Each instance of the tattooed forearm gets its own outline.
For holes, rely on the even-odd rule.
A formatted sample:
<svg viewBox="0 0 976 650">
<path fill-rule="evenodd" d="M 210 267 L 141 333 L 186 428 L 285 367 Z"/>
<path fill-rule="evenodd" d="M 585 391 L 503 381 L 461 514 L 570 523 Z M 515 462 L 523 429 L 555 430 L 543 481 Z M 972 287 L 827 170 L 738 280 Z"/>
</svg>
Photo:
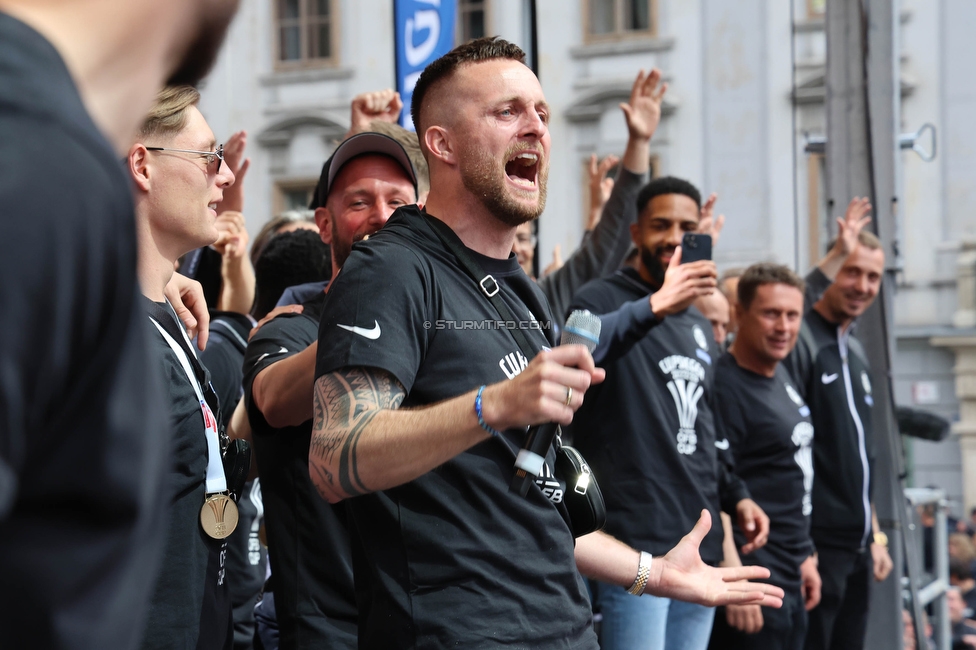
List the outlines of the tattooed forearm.
<svg viewBox="0 0 976 650">
<path fill-rule="evenodd" d="M 401 404 L 405 396 L 405 390 L 389 372 L 369 368 L 355 368 L 334 372 L 321 377 L 315 382 L 313 426 L 310 448 L 310 462 L 313 480 L 323 492 L 331 492 L 339 496 L 356 496 L 371 491 L 360 477 L 358 463 L 358 447 L 361 437 L 374 417 L 382 410 L 395 409 Z"/>
</svg>

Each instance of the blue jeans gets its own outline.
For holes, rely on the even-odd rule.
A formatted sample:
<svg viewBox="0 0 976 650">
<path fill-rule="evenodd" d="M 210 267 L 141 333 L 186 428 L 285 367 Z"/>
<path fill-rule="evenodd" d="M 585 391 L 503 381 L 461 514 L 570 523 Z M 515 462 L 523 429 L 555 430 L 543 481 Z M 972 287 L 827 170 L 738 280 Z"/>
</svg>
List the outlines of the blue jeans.
<svg viewBox="0 0 976 650">
<path fill-rule="evenodd" d="M 637 598 L 620 587 L 592 581 L 593 603 L 603 616 L 600 634 L 601 650 L 706 650 L 710 636 L 715 613 L 715 609 L 685 602 L 646 595 Z"/>
</svg>

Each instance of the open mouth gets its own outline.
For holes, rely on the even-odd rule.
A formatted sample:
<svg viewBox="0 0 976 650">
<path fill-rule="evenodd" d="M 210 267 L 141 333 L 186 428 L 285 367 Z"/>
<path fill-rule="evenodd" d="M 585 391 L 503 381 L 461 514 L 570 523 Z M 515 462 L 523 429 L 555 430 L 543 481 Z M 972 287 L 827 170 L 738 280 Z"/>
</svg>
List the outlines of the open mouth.
<svg viewBox="0 0 976 650">
<path fill-rule="evenodd" d="M 534 190 L 537 186 L 538 173 L 540 161 L 540 154 L 532 151 L 523 151 L 514 155 L 505 165 L 505 171 L 508 178 L 517 186 L 529 190 Z"/>
</svg>

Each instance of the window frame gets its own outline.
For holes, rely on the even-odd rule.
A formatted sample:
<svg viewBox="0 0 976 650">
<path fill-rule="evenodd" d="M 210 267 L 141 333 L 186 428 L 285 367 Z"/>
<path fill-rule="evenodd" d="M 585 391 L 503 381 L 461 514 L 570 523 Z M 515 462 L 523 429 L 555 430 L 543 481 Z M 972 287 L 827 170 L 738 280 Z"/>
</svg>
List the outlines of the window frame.
<svg viewBox="0 0 976 650">
<path fill-rule="evenodd" d="M 311 20 L 307 13 L 308 5 L 315 0 L 299 0 L 299 18 L 298 16 L 300 58 L 293 60 L 282 60 L 281 55 L 281 30 L 280 5 L 284 0 L 273 0 L 272 6 L 273 52 L 274 67 L 275 71 L 286 71 L 332 67 L 336 67 L 340 64 L 339 53 L 339 24 L 340 20 L 339 11 L 341 3 L 337 0 L 326 0 L 329 4 L 329 30 L 331 47 L 330 56 L 326 58 L 311 58 L 307 57 L 308 45 L 308 38 L 307 31 L 311 25 Z"/>
<path fill-rule="evenodd" d="M 584 43 L 596 43 L 615 42 L 629 40 L 658 38 L 658 16 L 659 0 L 647 0 L 650 26 L 648 30 L 637 31 L 620 29 L 623 15 L 623 3 L 627 0 L 614 0 L 614 17 L 615 25 L 613 31 L 603 34 L 592 34 L 590 27 L 591 7 L 594 0 L 585 0 L 582 19 Z"/>
<path fill-rule="evenodd" d="M 455 42 L 460 45 L 474 39 L 473 38 L 467 39 L 463 37 L 462 30 L 463 25 L 462 18 L 464 11 L 465 0 L 458 0 L 456 7 Z M 481 0 L 481 4 L 483 8 L 484 18 L 485 36 L 492 36 L 492 31 L 491 27 L 492 23 L 492 4 L 491 0 Z"/>
</svg>

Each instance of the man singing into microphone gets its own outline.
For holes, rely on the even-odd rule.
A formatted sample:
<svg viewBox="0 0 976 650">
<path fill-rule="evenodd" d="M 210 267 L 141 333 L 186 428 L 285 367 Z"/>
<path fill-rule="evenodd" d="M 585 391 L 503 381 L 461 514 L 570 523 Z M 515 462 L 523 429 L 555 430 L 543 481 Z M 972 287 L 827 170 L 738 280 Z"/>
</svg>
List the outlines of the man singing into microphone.
<svg viewBox="0 0 976 650">
<path fill-rule="evenodd" d="M 543 211 L 549 154 L 548 105 L 519 48 L 499 39 L 480 39 L 457 48 L 426 68 L 414 91 L 412 113 L 430 170 L 431 190 L 425 212 L 401 207 L 378 234 L 355 247 L 332 286 L 320 327 L 309 472 L 320 493 L 331 502 L 347 501 L 360 617 L 359 648 L 468 647 L 597 648 L 588 601 L 579 571 L 628 588 L 711 604 L 764 601 L 778 605 L 781 589 L 731 581 L 767 575 L 761 568 L 715 569 L 702 564 L 696 550 L 709 525 L 708 515 L 669 555 L 652 559 L 598 532 L 574 540 L 558 504 L 533 485 L 525 498 L 509 493 L 514 461 L 528 425 L 554 421 L 568 424 L 589 386 L 605 377 L 582 345 L 554 348 L 538 328 L 524 331 L 540 353 L 526 359 L 509 331 L 484 326 L 500 318 L 482 287 L 461 266 L 450 247 L 460 247 L 494 278 L 481 284 L 497 292 L 520 321 L 544 323 L 551 318 L 544 299 L 511 254 L 516 227 Z"/>
</svg>

